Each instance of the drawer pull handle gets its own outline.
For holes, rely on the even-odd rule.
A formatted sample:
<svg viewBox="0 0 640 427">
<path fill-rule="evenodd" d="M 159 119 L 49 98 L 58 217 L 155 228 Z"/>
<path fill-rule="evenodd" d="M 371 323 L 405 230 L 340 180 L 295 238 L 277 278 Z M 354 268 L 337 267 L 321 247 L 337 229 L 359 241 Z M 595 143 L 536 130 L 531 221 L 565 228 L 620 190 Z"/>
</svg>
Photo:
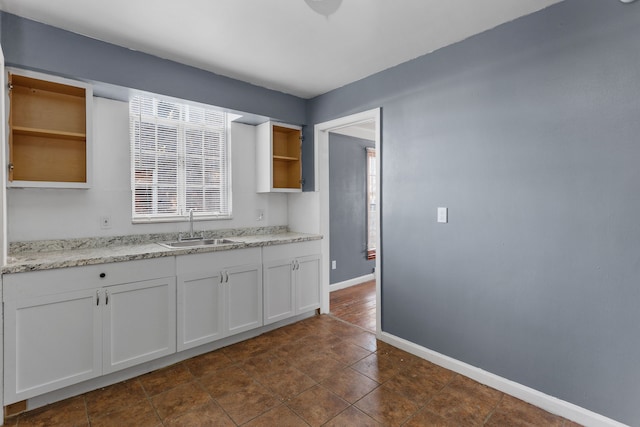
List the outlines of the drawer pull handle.
<svg viewBox="0 0 640 427">
<path fill-rule="evenodd" d="M 96 291 L 96 306 L 99 306 L 100 300 L 100 291 Z"/>
<path fill-rule="evenodd" d="M 106 273 L 103 272 L 99 274 L 100 279 L 101 278 L 105 278 L 106 277 Z"/>
<path fill-rule="evenodd" d="M 105 291 L 105 305 L 108 305 L 109 303 L 109 295 L 108 291 Z"/>
</svg>

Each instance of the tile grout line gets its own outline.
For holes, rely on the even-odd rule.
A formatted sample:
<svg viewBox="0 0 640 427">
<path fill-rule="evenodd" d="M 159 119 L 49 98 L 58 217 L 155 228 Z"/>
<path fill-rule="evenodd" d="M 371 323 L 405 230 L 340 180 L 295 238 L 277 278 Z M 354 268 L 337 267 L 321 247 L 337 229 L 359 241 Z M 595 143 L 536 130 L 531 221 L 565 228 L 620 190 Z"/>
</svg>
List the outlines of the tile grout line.
<svg viewBox="0 0 640 427">
<path fill-rule="evenodd" d="M 487 425 L 486 424 L 491 418 L 493 416 L 497 409 L 500 404 L 504 399 L 505 394 L 501 392 L 501 395 L 499 400 L 497 404 L 496 404 L 485 418 L 484 422 L 483 420 L 483 425 Z"/>
</svg>

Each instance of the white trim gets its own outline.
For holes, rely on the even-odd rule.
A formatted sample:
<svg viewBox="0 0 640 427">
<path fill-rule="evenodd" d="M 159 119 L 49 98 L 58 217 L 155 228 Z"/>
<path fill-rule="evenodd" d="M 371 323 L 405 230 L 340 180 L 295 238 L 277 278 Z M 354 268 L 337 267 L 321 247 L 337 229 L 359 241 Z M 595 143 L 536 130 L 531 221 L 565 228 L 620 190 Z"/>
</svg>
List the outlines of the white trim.
<svg viewBox="0 0 640 427">
<path fill-rule="evenodd" d="M 330 292 L 332 292 L 348 288 L 357 285 L 370 281 L 375 279 L 375 275 L 373 274 L 369 274 L 354 278 L 344 281 L 333 284 L 331 284 L 329 288 Z"/>
<path fill-rule="evenodd" d="M 371 129 L 361 126 L 351 126 L 341 129 L 337 129 L 333 131 L 336 133 L 357 138 L 373 141 L 375 140 L 375 131 L 372 127 Z"/>
<path fill-rule="evenodd" d="M 515 382 L 455 359 L 393 335 L 384 332 L 378 337 L 383 341 L 424 359 L 465 376 L 538 407 L 546 411 L 560 416 L 586 426 L 601 427 L 625 427 L 626 425 L 597 413 Z"/>
<path fill-rule="evenodd" d="M 322 242 L 322 254 L 321 313 L 330 313 L 330 301 L 329 297 L 330 289 L 329 277 L 330 265 L 330 252 L 329 169 L 328 148 L 329 132 L 334 130 L 361 123 L 375 121 L 375 147 L 377 153 L 381 153 L 381 122 L 381 109 L 377 108 L 314 125 L 315 192 L 319 192 L 319 217 L 320 233 L 323 237 Z M 381 331 L 381 296 L 380 292 L 381 286 L 381 261 L 383 254 L 383 249 L 380 243 L 381 230 L 380 225 L 380 217 L 381 209 L 378 209 L 378 228 L 375 277 L 376 281 L 376 334 L 379 338 Z M 379 172 L 376 191 L 377 198 L 380 202 L 380 183 L 382 179 L 380 164 L 381 155 L 376 155 L 376 167 Z"/>
</svg>

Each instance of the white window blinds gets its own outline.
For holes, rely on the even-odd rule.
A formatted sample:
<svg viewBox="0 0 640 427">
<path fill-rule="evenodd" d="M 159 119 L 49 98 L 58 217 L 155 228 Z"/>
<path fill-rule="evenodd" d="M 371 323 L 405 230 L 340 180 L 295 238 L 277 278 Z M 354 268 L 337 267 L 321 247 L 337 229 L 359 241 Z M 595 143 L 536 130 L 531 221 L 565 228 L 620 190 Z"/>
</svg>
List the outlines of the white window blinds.
<svg viewBox="0 0 640 427">
<path fill-rule="evenodd" d="M 132 175 L 132 215 L 134 220 L 159 220 L 186 217 L 191 209 L 197 216 L 226 217 L 231 216 L 229 148 L 226 113 L 200 107 L 143 96 L 135 96 L 130 102 L 130 130 Z"/>
</svg>

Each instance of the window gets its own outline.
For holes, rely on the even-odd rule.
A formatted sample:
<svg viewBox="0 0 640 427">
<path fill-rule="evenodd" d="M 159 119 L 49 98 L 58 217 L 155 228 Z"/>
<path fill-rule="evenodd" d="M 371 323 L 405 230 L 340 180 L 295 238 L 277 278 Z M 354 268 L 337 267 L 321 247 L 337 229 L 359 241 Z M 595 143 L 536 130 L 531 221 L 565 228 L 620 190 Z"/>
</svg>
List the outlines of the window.
<svg viewBox="0 0 640 427">
<path fill-rule="evenodd" d="M 207 108 L 144 96 L 135 96 L 130 102 L 130 123 L 132 198 L 132 217 L 134 221 L 184 220 L 192 209 L 195 216 L 217 218 L 229 218 L 231 214 L 230 161 L 227 114 Z"/>
<path fill-rule="evenodd" d="M 371 260 L 376 258 L 377 226 L 377 210 L 376 187 L 377 178 L 376 171 L 376 151 L 372 148 L 367 148 L 366 152 L 367 154 L 367 237 L 367 259 Z"/>
</svg>

